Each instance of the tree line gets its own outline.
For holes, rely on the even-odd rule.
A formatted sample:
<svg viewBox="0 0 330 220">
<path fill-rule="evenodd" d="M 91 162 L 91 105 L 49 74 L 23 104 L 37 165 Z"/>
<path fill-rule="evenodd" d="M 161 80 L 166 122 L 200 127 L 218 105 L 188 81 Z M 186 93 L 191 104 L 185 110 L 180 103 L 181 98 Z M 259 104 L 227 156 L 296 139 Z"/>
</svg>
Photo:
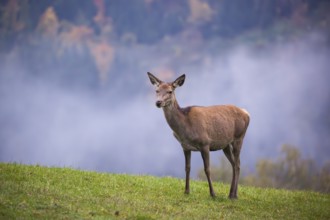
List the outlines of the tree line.
<svg viewBox="0 0 330 220">
<path fill-rule="evenodd" d="M 303 158 L 298 148 L 290 145 L 283 145 L 281 149 L 281 153 L 278 158 L 270 159 L 260 159 L 256 164 L 256 171 L 252 174 L 247 174 L 243 168 L 242 172 L 243 174 L 239 180 L 241 184 L 251 186 L 271 188 L 280 188 L 292 190 L 311 190 L 326 193 L 330 193 L 330 160 L 321 166 L 316 164 L 316 162 L 310 159 Z M 232 169 L 225 157 L 220 157 L 220 165 L 211 167 L 211 173 L 213 180 L 229 183 L 231 182 L 232 173 Z M 198 173 L 198 179 L 206 180 L 203 168 Z"/>
<path fill-rule="evenodd" d="M 301 33 L 317 30 L 325 32 L 330 43 L 330 17 L 328 12 L 330 8 L 329 2 L 325 0 L 297 0 L 291 1 L 265 0 L 187 0 L 183 1 L 169 0 L 113 0 L 109 1 L 101 0 L 42 0 L 5 0 L 0 2 L 0 60 L 19 60 L 21 66 L 28 74 L 58 80 L 63 84 L 93 87 L 103 86 L 116 78 L 116 67 L 123 66 L 118 51 L 120 46 L 156 45 L 165 40 L 179 35 L 184 43 L 191 38 L 195 38 L 204 44 L 213 39 L 221 39 L 227 42 L 239 38 L 249 42 L 288 40 L 295 37 Z"/>
</svg>

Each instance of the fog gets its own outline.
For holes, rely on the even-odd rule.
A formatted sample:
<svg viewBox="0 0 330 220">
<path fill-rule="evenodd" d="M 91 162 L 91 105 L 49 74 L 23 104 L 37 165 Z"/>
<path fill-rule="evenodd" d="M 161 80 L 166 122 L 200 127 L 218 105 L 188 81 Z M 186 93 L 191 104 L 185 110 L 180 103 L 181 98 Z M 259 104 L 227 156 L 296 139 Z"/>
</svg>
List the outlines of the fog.
<svg viewBox="0 0 330 220">
<path fill-rule="evenodd" d="M 145 73 L 149 71 L 167 81 L 173 80 L 181 74 L 186 73 L 186 83 L 175 91 L 180 106 L 199 105 L 233 104 L 248 110 L 251 116 L 251 120 L 241 154 L 242 168 L 253 170 L 256 162 L 261 158 L 275 158 L 279 154 L 281 145 L 286 144 L 297 146 L 305 157 L 309 157 L 321 164 L 330 157 L 329 117 L 330 97 L 329 50 L 324 47 L 325 40 L 321 33 L 313 33 L 291 42 L 279 43 L 261 48 L 244 44 L 231 46 L 216 51 L 210 42 L 199 52 L 202 62 L 193 62 L 189 58 L 178 60 L 174 51 L 168 48 L 174 43 L 179 43 L 175 39 L 157 46 L 142 46 L 138 47 L 122 46 L 117 51 L 120 61 L 113 68 L 108 82 L 110 89 L 98 89 L 94 90 L 82 88 L 64 87 L 51 78 L 35 76 L 21 65 L 22 60 L 9 58 L 0 62 L 1 75 L 0 92 L 0 161 L 66 167 L 107 172 L 136 174 L 167 175 L 184 177 L 184 159 L 181 147 L 172 134 L 161 109 L 156 108 L 154 90 Z M 202 167 L 200 153 L 193 153 L 192 165 L 193 171 L 192 175 L 196 177 L 196 171 Z M 217 164 L 222 151 L 212 152 L 212 163 Z M 182 46 L 184 52 L 189 56 L 189 44 Z M 60 75 L 61 68 L 50 70 Z"/>
</svg>

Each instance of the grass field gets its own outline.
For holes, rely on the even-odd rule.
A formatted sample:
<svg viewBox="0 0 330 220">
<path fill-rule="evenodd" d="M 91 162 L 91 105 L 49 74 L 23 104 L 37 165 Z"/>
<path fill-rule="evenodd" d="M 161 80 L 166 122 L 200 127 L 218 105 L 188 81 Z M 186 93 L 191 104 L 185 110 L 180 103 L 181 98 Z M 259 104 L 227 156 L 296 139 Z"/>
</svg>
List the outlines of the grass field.
<svg viewBox="0 0 330 220">
<path fill-rule="evenodd" d="M 184 195 L 184 181 L 180 179 L 167 177 L 139 176 L 90 172 L 82 171 L 66 168 L 47 168 L 47 167 L 0 163 L 0 219 L 330 219 L 330 195 L 311 192 L 293 191 L 267 189 L 239 186 L 239 199 L 232 201 L 227 198 L 230 186 L 219 183 L 213 183 L 218 196 L 213 200 L 209 195 L 207 182 L 197 181 L 191 181 L 191 195 Z"/>
</svg>

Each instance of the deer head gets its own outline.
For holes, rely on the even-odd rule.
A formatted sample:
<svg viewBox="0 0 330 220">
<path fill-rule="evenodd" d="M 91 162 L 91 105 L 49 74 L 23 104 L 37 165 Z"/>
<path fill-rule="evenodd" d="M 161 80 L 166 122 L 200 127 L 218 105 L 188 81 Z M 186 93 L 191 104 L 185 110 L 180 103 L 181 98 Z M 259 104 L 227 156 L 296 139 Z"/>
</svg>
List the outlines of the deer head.
<svg viewBox="0 0 330 220">
<path fill-rule="evenodd" d="M 149 72 L 148 71 L 148 76 L 152 84 L 155 86 L 156 90 L 156 105 L 158 108 L 162 108 L 170 105 L 174 103 L 176 99 L 175 97 L 174 90 L 178 87 L 182 86 L 185 80 L 185 74 L 182 75 L 172 82 L 170 83 L 166 83 L 162 81 Z"/>
</svg>

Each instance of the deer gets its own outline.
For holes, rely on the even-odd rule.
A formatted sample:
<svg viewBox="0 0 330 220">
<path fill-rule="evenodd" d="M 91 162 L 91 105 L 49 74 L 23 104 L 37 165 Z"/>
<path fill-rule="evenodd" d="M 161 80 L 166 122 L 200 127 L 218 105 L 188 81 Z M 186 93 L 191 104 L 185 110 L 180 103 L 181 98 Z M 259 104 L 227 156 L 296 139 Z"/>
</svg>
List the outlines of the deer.
<svg viewBox="0 0 330 220">
<path fill-rule="evenodd" d="M 175 93 L 175 89 L 182 86 L 185 81 L 185 73 L 172 82 L 168 83 L 159 79 L 151 73 L 147 72 L 149 78 L 152 85 L 154 85 L 156 93 L 156 106 L 163 109 L 165 118 L 169 126 L 172 130 L 174 136 L 181 145 L 184 153 L 185 161 L 185 194 L 190 194 L 191 151 L 201 152 L 204 166 L 204 170 L 208 183 L 210 196 L 214 198 L 215 194 L 210 175 L 210 151 L 222 150 L 232 166 L 232 172 L 233 172 L 229 195 L 229 199 L 237 199 L 237 190 L 240 171 L 240 153 L 244 137 L 248 127 L 250 119 L 249 113 L 244 109 L 231 105 L 219 105 L 203 107 L 204 106 L 190 106 L 183 108 L 180 107 L 176 99 Z"/>
</svg>

